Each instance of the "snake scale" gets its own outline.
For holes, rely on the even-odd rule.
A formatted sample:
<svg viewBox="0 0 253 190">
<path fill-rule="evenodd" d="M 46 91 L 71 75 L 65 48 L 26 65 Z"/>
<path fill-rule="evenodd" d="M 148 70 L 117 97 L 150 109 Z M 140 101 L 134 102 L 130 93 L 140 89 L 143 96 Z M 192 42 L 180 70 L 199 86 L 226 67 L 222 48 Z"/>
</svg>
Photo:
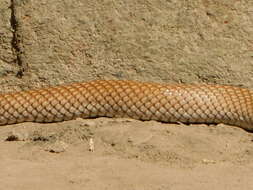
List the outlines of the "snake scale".
<svg viewBox="0 0 253 190">
<path fill-rule="evenodd" d="M 12 124 L 30 121 L 31 122 L 55 122 L 73 119 L 79 117 L 83 118 L 106 117 L 125 117 L 142 120 L 154 120 L 163 122 L 198 123 L 214 124 L 221 123 L 237 126 L 250 131 L 253 131 L 253 91 L 245 88 L 221 85 L 209 85 L 205 84 L 199 85 L 171 84 L 163 84 L 122 80 L 95 80 L 86 82 L 31 90 L 0 94 L 0 125 Z"/>
</svg>

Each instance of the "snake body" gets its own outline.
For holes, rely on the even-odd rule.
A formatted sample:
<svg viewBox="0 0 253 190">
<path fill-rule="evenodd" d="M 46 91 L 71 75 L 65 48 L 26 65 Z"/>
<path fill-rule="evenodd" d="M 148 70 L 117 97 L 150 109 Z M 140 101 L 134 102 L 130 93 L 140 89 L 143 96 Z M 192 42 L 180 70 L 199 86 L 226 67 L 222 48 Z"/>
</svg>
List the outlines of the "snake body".
<svg viewBox="0 0 253 190">
<path fill-rule="evenodd" d="M 253 91 L 243 88 L 231 86 L 217 85 L 196 85 L 174 84 L 163 84 L 122 80 L 96 80 L 87 82 L 45 88 L 11 93 L 0 94 L 0 125 L 12 124 L 30 121 L 31 122 L 55 122 L 73 119 L 79 117 L 83 118 L 106 117 L 127 117 L 142 120 L 154 120 L 164 122 L 199 123 L 214 124 L 221 123 L 238 126 L 247 130 L 253 130 Z"/>
</svg>

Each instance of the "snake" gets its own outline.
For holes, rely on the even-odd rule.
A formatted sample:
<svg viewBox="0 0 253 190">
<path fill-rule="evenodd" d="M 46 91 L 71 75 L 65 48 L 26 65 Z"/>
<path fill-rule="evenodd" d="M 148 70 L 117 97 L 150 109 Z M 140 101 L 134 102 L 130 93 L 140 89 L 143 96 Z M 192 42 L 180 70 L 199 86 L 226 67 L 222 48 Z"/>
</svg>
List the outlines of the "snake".
<svg viewBox="0 0 253 190">
<path fill-rule="evenodd" d="M 168 84 L 149 82 L 145 82 L 126 80 L 92 80 L 85 82 L 68 84 L 14 92 L 0 94 L 0 125 L 5 125 L 26 122 L 34 122 L 45 123 L 65 121 L 80 118 L 114 117 L 129 118 L 145 121 L 152 120 L 168 123 L 203 124 L 225 124 L 239 127 L 248 131 L 253 131 L 253 91 L 247 88 L 226 85 L 210 84 Z"/>
</svg>

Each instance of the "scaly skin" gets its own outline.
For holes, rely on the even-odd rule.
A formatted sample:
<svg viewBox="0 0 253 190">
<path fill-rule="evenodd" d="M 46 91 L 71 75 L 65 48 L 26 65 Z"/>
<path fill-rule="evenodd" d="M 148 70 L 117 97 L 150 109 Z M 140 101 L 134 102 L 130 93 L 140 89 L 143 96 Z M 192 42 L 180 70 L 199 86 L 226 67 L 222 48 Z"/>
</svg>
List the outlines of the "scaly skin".
<svg viewBox="0 0 253 190">
<path fill-rule="evenodd" d="M 88 82 L 32 90 L 2 94 L 0 96 L 0 125 L 19 123 L 28 121 L 37 122 L 55 122 L 74 119 L 78 117 L 85 118 L 102 117 L 100 116 L 111 117 L 126 117 L 143 120 L 155 120 L 165 122 L 200 123 L 222 123 L 231 125 L 235 125 L 247 130 L 253 130 L 253 92 L 248 89 L 230 86 L 214 85 L 207 85 L 161 84 L 131 81 L 109 80 L 97 80 Z"/>
</svg>

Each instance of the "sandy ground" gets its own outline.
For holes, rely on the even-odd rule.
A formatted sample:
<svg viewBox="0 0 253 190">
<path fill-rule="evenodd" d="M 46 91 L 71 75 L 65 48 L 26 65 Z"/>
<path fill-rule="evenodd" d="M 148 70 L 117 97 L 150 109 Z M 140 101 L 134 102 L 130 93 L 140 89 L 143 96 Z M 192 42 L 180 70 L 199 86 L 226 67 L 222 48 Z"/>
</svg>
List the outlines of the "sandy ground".
<svg viewBox="0 0 253 190">
<path fill-rule="evenodd" d="M 0 0 L 0 92 L 12 91 L 93 79 L 127 79 L 145 81 L 179 83 L 210 83 L 227 84 L 246 87 L 253 89 L 253 31 L 253 0 L 196 0 L 192 1 L 168 0 L 116 0 Z M 44 124 L 26 123 L 0 127 L 0 189 L 38 190 L 43 189 L 61 190 L 74 189 L 107 190 L 145 190 L 230 189 L 253 189 L 253 134 L 236 127 L 220 124 L 216 126 L 198 125 L 166 124 L 152 121 L 144 122 L 128 119 L 97 118 L 90 120 L 79 119 L 61 123 Z M 91 150 L 93 144 L 95 150 Z"/>
<path fill-rule="evenodd" d="M 253 189 L 252 173 L 253 169 L 253 134 L 236 127 L 221 125 L 216 126 L 196 125 L 180 125 L 164 124 L 152 121 L 145 122 L 128 119 L 119 119 L 99 118 L 97 119 L 82 119 L 52 124 L 41 124 L 29 123 L 6 126 L 1 128 L 0 135 L 0 165 L 1 169 L 0 180 L 2 189 L 95 189 L 137 189 L 149 190 L 176 189 Z"/>
</svg>

